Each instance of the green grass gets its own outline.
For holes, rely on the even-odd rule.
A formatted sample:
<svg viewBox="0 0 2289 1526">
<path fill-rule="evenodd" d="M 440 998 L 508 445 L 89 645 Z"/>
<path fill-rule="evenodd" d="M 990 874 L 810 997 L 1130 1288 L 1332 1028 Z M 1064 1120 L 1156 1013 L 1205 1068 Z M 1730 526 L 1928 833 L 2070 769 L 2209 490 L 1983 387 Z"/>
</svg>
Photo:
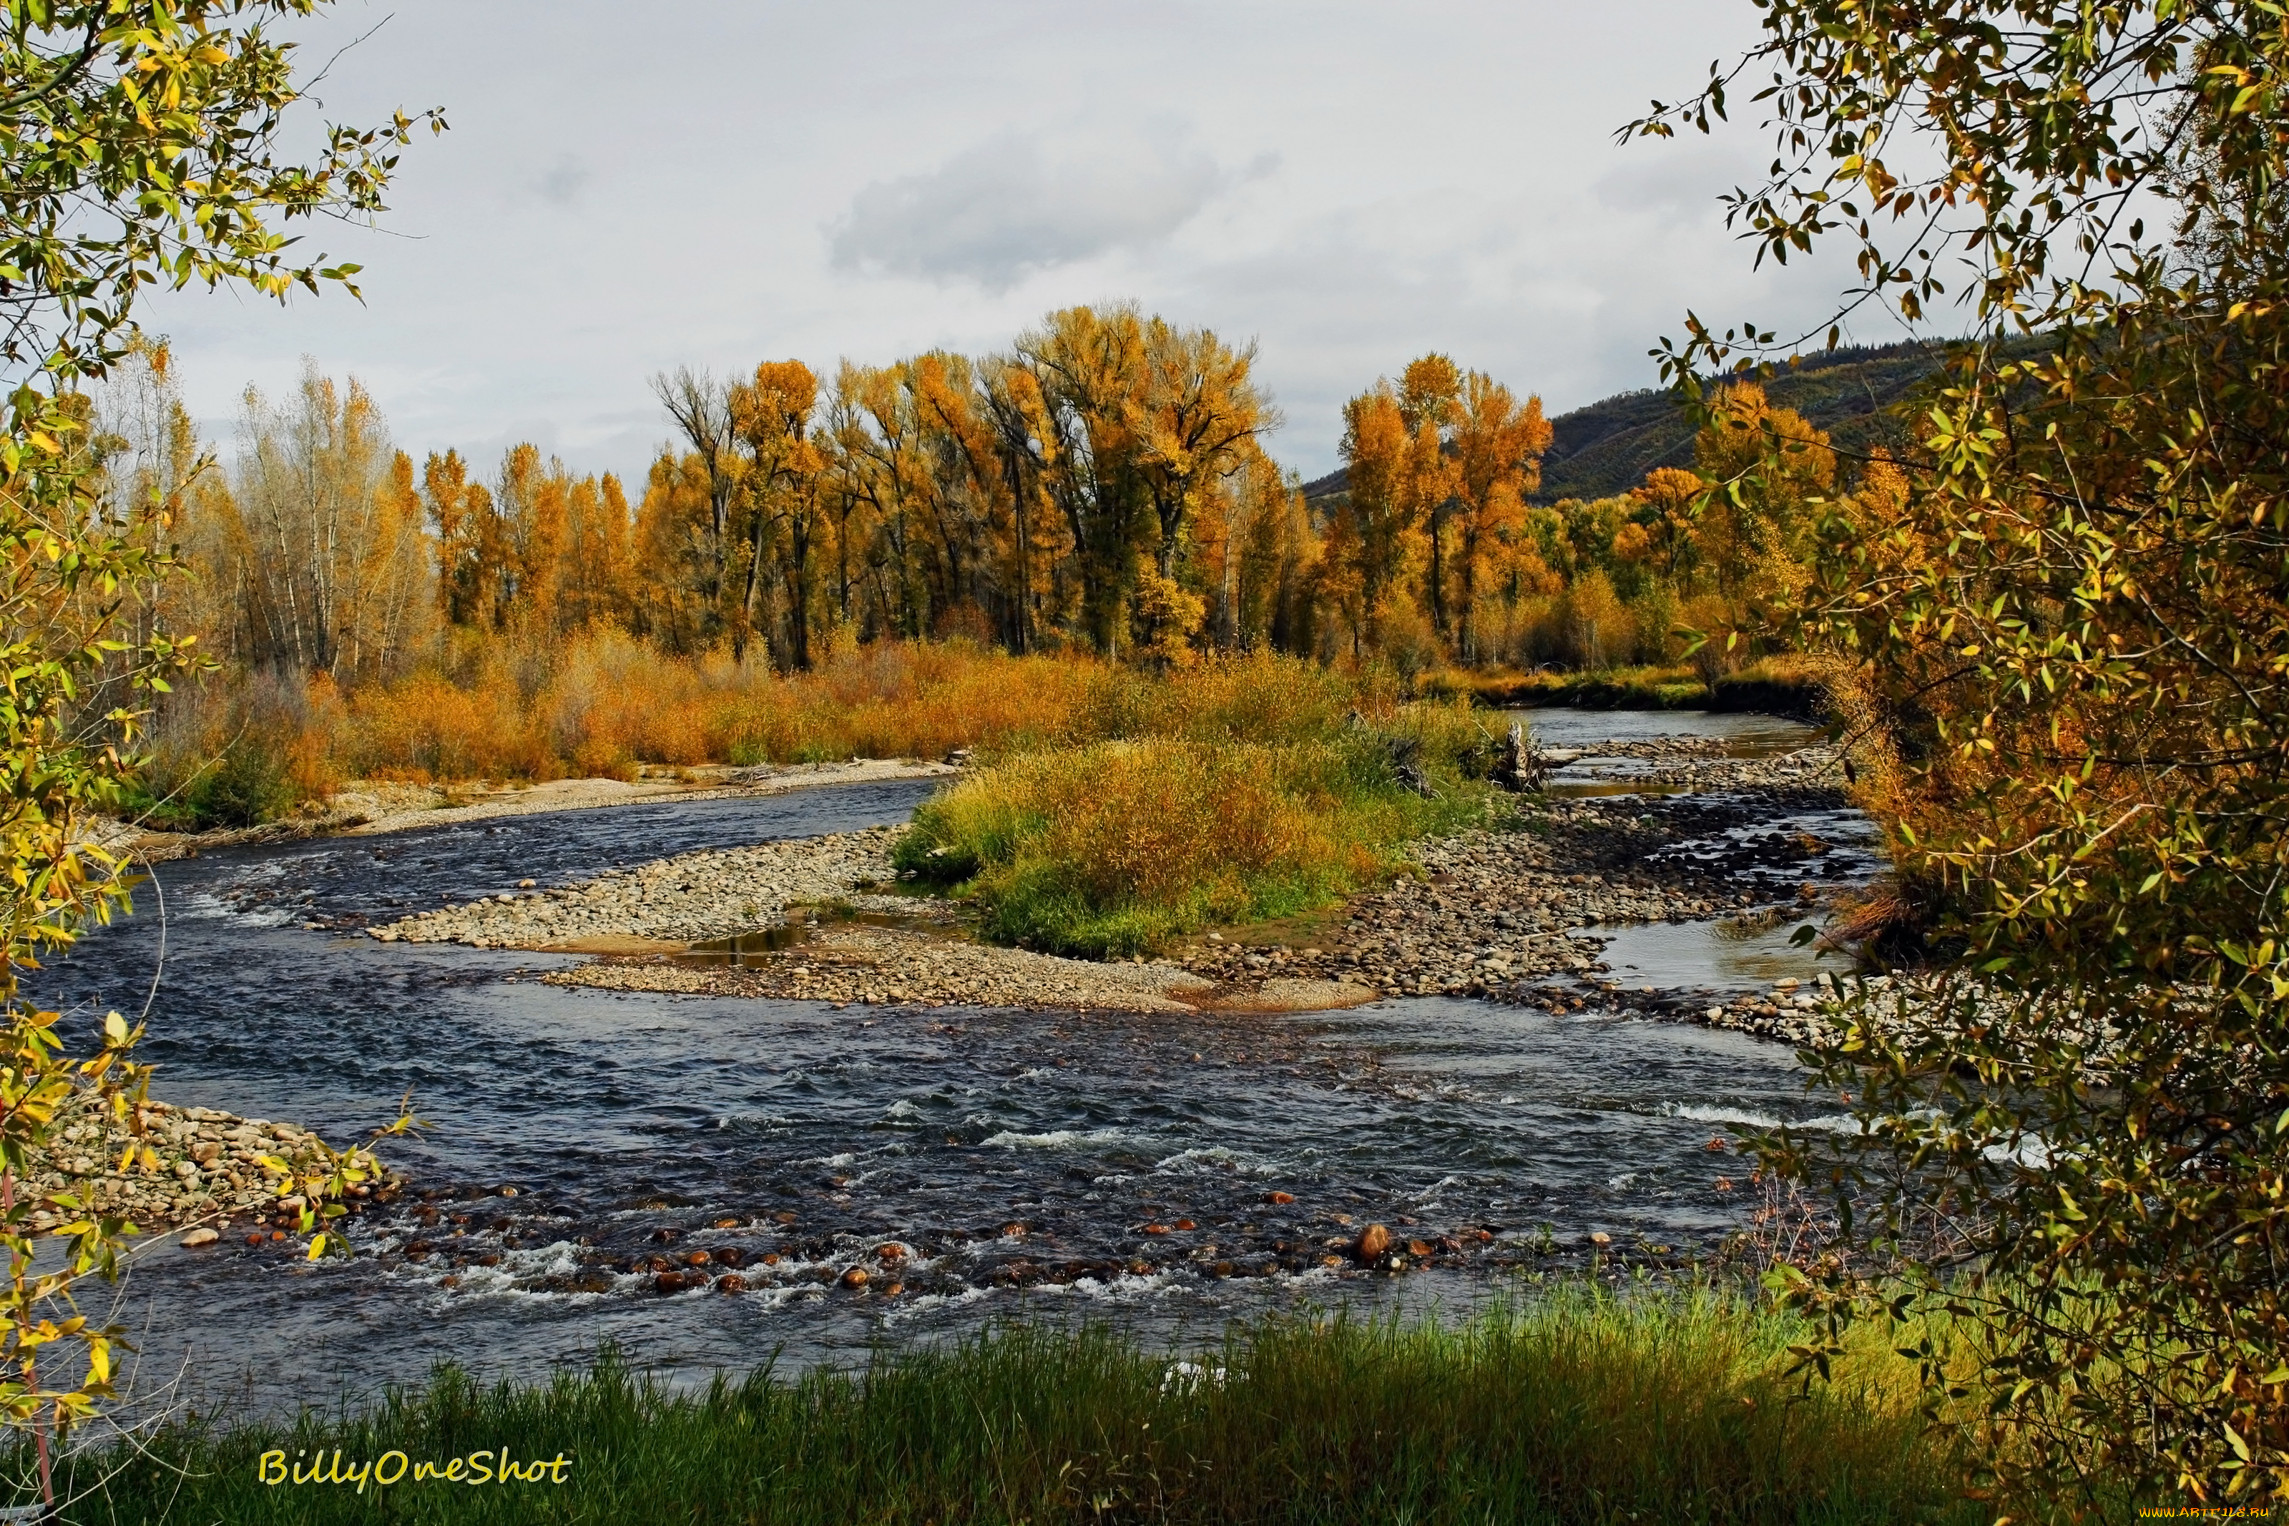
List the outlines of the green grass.
<svg viewBox="0 0 2289 1526">
<path fill-rule="evenodd" d="M 67 1513 L 80 1522 L 719 1523 L 1384 1523 L 1817 1523 L 1988 1520 L 1960 1497 L 1961 1471 L 1923 1436 L 1913 1411 L 1912 1371 L 1877 1345 L 1837 1383 L 1801 1399 L 1781 1375 L 1790 1322 L 1713 1292 L 1609 1294 L 1571 1286 L 1484 1314 L 1462 1327 L 1273 1318 L 1238 1330 L 1188 1372 L 1112 1331 L 1005 1328 L 950 1347 L 883 1355 L 862 1373 L 726 1377 L 698 1390 L 672 1390 L 611 1363 L 540 1386 L 482 1387 L 450 1371 L 346 1417 L 308 1414 L 291 1426 L 183 1423 L 153 1438 L 146 1453 L 81 1456 L 78 1480 L 112 1472 L 105 1494 Z M 367 1486 L 260 1483 L 262 1454 L 341 1456 L 345 1468 L 394 1450 L 433 1462 L 503 1448 L 516 1461 L 566 1459 L 565 1482 Z"/>
</svg>

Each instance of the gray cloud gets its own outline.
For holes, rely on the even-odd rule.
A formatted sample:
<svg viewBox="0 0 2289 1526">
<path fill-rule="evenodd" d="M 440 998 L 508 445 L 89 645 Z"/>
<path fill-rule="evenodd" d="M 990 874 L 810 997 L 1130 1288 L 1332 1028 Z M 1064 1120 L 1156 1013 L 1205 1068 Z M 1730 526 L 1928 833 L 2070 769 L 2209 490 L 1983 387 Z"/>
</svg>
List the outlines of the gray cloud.
<svg viewBox="0 0 2289 1526">
<path fill-rule="evenodd" d="M 564 155 L 535 182 L 535 187 L 544 200 L 558 207 L 570 207 L 591 177 L 591 172 L 585 164 L 569 155 Z"/>
<path fill-rule="evenodd" d="M 1077 141 L 1060 132 L 1002 133 L 958 154 L 931 172 L 869 184 L 855 195 L 846 214 L 829 230 L 835 267 L 939 280 L 968 280 L 990 291 L 1005 291 L 1035 272 L 1159 241 L 1189 221 L 1233 180 L 1206 154 L 1173 141 L 1134 137 Z M 1270 173 L 1275 165 L 1261 160 L 1249 167 L 1248 179 Z"/>
</svg>

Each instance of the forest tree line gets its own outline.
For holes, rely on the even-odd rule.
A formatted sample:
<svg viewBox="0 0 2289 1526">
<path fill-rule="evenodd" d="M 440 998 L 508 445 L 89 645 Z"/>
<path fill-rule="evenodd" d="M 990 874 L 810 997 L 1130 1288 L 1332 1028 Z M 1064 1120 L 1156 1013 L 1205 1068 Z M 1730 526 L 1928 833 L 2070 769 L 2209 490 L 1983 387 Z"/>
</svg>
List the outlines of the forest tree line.
<svg viewBox="0 0 2289 1526">
<path fill-rule="evenodd" d="M 731 380 L 684 369 L 652 379 L 672 434 L 634 490 L 613 474 L 576 475 L 528 442 L 485 468 L 449 450 L 414 464 L 358 382 L 334 382 L 312 365 L 283 399 L 246 392 L 230 464 L 196 434 L 165 345 L 142 344 L 95 401 L 92 439 L 119 511 L 150 502 L 190 573 L 156 592 L 151 619 L 192 633 L 233 668 L 328 676 L 344 688 L 391 680 L 485 637 L 514 637 L 536 652 L 574 632 L 621 631 L 673 656 L 720 651 L 802 671 L 839 644 L 960 636 L 1018 653 L 1070 650 L 1173 666 L 1212 652 L 1271 650 L 1420 671 L 1443 665 L 1596 667 L 1676 660 L 1692 632 L 1751 632 L 1806 585 L 1816 509 L 1838 486 L 1827 437 L 1750 385 L 1735 387 L 1696 444 L 1696 470 L 1659 469 L 1631 493 L 1590 501 L 1534 502 L 1550 431 L 1538 397 L 1430 353 L 1344 404 L 1344 490 L 1312 501 L 1264 448 L 1281 415 L 1254 377 L 1254 350 L 1123 306 L 1056 311 L 1002 353 L 977 358 L 942 351 L 820 375 L 798 360 L 767 361 Z M 1873 513 L 1893 487 L 1880 462 L 1855 485 Z M 1699 648 L 1704 665 L 1743 661 L 1754 643 L 1714 641 Z M 1782 472 L 1746 470 L 1775 438 L 1790 443 Z"/>
</svg>

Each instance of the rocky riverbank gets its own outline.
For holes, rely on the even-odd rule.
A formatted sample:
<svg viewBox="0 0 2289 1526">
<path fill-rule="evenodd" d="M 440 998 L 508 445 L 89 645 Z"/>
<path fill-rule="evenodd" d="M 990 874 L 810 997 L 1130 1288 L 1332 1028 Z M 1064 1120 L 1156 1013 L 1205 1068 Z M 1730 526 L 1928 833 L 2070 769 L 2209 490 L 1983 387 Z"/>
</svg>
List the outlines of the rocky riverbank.
<svg viewBox="0 0 2289 1526">
<path fill-rule="evenodd" d="M 675 944 L 726 938 L 780 923 L 791 905 L 836 901 L 864 911 L 914 910 L 914 899 L 876 893 L 895 878 L 887 853 L 900 829 L 883 828 L 684 854 L 560 887 L 541 888 L 527 881 L 523 893 L 508 893 L 439 908 L 371 929 L 369 935 L 382 942 L 456 942 L 476 947 L 580 951 L 634 941 Z"/>
<path fill-rule="evenodd" d="M 1161 963 L 1099 963 L 974 944 L 909 929 L 831 920 L 805 929 L 801 943 L 743 965 L 707 965 L 660 959 L 600 961 L 542 977 L 553 985 L 825 1001 L 837 1004 L 903 1004 L 1065 1008 L 1149 1012 L 1191 1012 L 1209 986 L 1179 967 Z"/>
<path fill-rule="evenodd" d="M 1605 971 L 1594 929 L 1606 924 L 1701 919 L 1817 906 L 1850 874 L 1829 844 L 1809 834 L 1754 826 L 1784 815 L 1842 809 L 1846 802 L 1829 777 L 1835 761 L 1825 748 L 1756 763 L 1712 762 L 1705 767 L 1725 770 L 1726 793 L 1655 798 L 1629 795 L 1552 801 L 1525 810 L 1510 830 L 1472 832 L 1416 845 L 1414 857 L 1424 873 L 1352 900 L 1342 917 L 1297 946 L 1297 939 L 1228 941 L 1213 935 L 1186 953 L 1184 964 L 1208 979 L 1227 983 L 1275 977 L 1346 980 L 1388 994 L 1474 996 L 1549 1004 L 1553 982 L 1601 984 Z"/>
<path fill-rule="evenodd" d="M 132 1135 L 105 1111 L 87 1102 L 72 1102 L 58 1114 L 55 1136 L 59 1146 L 30 1170 L 24 1183 L 34 1198 L 67 1191 L 81 1198 L 94 1212 L 125 1217 L 146 1233 L 199 1225 L 185 1243 L 213 1241 L 218 1225 L 233 1220 L 267 1221 L 282 1211 L 276 1179 L 260 1162 L 263 1156 L 284 1161 L 298 1172 L 316 1169 L 325 1157 L 319 1136 L 293 1124 L 241 1117 L 218 1110 L 148 1102 L 143 1105 L 145 1130 L 141 1141 L 157 1155 L 157 1165 L 118 1169 Z M 29 1216 L 32 1233 L 44 1235 L 69 1220 L 57 1212 L 40 1210 Z M 361 1191 L 369 1196 L 392 1194 L 396 1183 L 389 1178 Z"/>
</svg>

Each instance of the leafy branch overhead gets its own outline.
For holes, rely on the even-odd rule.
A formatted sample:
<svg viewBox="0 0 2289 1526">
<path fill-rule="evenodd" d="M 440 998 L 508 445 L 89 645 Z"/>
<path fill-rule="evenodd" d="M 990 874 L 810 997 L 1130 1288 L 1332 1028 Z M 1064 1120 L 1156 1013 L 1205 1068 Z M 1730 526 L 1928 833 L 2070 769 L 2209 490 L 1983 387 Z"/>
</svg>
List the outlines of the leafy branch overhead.
<svg viewBox="0 0 2289 1526">
<path fill-rule="evenodd" d="M 123 802 L 148 699 L 199 663 L 191 640 L 129 617 L 176 565 L 164 550 L 169 495 L 122 504 L 106 495 L 79 388 L 134 344 L 133 303 L 144 286 L 232 285 L 283 298 L 294 285 L 347 284 L 356 267 L 299 259 L 286 226 L 299 217 L 372 217 L 416 121 L 400 113 L 373 129 L 330 126 L 314 159 L 281 159 L 278 137 L 298 101 L 291 46 L 269 35 L 267 24 L 315 12 L 318 0 L 8 0 L 0 49 L 0 352 L 14 384 L 0 446 L 0 795 L 0 879 L 8 887 L 0 941 L 0 1244 L 10 1268 L 0 1291 L 0 1418 L 30 1436 L 45 1500 L 54 1507 L 51 1465 L 57 1435 L 101 1412 L 121 1334 L 78 1313 L 73 1287 L 86 1276 L 114 1276 L 134 1226 L 106 1208 L 101 1192 L 31 1192 L 31 1162 L 53 1149 L 60 1105 L 78 1097 L 107 1113 L 133 1140 L 115 1165 L 122 1174 L 156 1168 L 143 1134 L 148 1069 L 130 1060 L 142 1027 L 112 1013 L 93 1057 L 73 1060 L 59 1016 L 27 1001 L 20 977 L 128 904 L 126 865 L 87 842 L 86 820 Z M 300 1184 L 314 1231 L 337 1199 L 370 1172 L 370 1158 L 353 1150 Z M 34 1214 L 66 1223 L 70 1241 L 60 1262 L 35 1270 Z"/>
<path fill-rule="evenodd" d="M 1934 1390 L 1977 1398 L 1986 1417 L 1974 1442 L 2003 1482 L 2096 1508 L 2096 1479 L 2200 1501 L 2289 1499 L 2289 1289 L 2289 883 L 2282 875 L 2289 816 L 2289 394 L 2281 385 L 2289 344 L 2289 20 L 2277 4 L 2075 0 L 1761 0 L 1765 41 L 1685 103 L 1657 106 L 1631 133 L 1708 129 L 1751 86 L 1778 151 L 1766 183 L 1729 199 L 1736 226 L 1775 261 L 1835 239 L 1856 247 L 1859 279 L 1829 333 L 1874 301 L 1913 321 L 1953 310 L 1973 328 L 1923 402 L 1912 443 L 1879 465 L 1889 488 L 1823 514 L 1798 630 L 1849 665 L 1855 731 L 1882 761 L 1869 793 L 1895 839 L 1903 917 L 1953 960 L 1928 995 L 1945 1018 L 1912 1041 L 1874 1020 L 1816 1056 L 1820 1084 L 1855 1097 L 1861 1132 L 1768 1140 L 1771 1165 L 1834 1186 L 1864 1253 L 1911 1270 L 1907 1306 L 1950 1317 L 1962 1339 L 1923 1350 Z M 1752 322 L 1720 332 L 1695 316 L 1663 361 L 1685 389 L 1790 349 Z M 1841 1323 L 1872 1308 L 1854 1262 L 1838 1259 L 1789 1289 Z M 1701 501 L 1755 496 L 1787 473 L 1790 442 L 1771 431 Z M 1814 1370 L 1838 1347 L 1833 1339 L 1801 1353 Z"/>
<path fill-rule="evenodd" d="M 280 158 L 279 135 L 289 110 L 303 99 L 293 76 L 293 45 L 272 38 L 270 23 L 315 12 L 319 0 L 93 0 L 56 4 L 8 0 L 0 77 L 15 86 L 0 102 L 0 159 L 8 175 L 0 199 L 0 354 L 11 366 L 42 366 L 66 375 L 98 371 L 119 352 L 139 290 L 148 285 L 235 284 L 281 299 L 297 284 L 314 291 L 326 280 L 349 286 L 359 267 L 298 255 L 287 223 L 319 215 L 368 218 L 380 212 L 397 153 L 419 122 L 443 131 L 442 113 L 397 114 L 375 127 L 327 126 L 321 153 L 305 162 Z"/>
</svg>

